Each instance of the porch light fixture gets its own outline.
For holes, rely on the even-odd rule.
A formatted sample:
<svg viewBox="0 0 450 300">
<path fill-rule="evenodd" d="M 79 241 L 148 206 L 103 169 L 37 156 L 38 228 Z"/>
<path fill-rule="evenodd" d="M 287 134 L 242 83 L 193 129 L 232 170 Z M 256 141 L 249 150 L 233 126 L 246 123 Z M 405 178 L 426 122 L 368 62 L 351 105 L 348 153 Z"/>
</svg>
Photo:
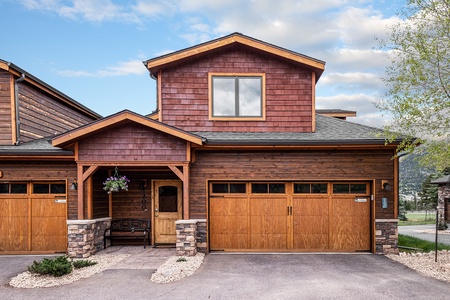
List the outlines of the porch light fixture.
<svg viewBox="0 0 450 300">
<path fill-rule="evenodd" d="M 382 189 L 386 191 L 391 191 L 391 187 L 388 181 L 389 180 L 382 180 Z"/>
<path fill-rule="evenodd" d="M 77 183 L 77 179 L 74 179 L 71 185 L 70 190 L 77 190 L 78 185 Z"/>
</svg>

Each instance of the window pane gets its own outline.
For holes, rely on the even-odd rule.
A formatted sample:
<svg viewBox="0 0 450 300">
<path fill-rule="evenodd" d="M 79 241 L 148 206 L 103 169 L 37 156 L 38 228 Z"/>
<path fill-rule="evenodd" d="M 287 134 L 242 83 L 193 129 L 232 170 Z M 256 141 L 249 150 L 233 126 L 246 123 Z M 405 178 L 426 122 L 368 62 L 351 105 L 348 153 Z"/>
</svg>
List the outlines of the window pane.
<svg viewBox="0 0 450 300">
<path fill-rule="evenodd" d="M 237 183 L 234 183 L 230 184 L 230 193 L 246 193 L 246 184 L 242 183 L 236 184 Z"/>
<path fill-rule="evenodd" d="M 64 184 L 51 184 L 51 193 L 54 194 L 65 194 L 66 192 L 66 185 Z"/>
<path fill-rule="evenodd" d="M 329 186 L 326 184 L 312 184 L 311 187 L 311 192 L 314 193 L 324 194 L 328 193 L 327 187 Z"/>
<path fill-rule="evenodd" d="M 261 78 L 247 78 L 239 78 L 239 116 L 261 116 L 261 83 Z"/>
<path fill-rule="evenodd" d="M 178 193 L 178 189 L 177 187 L 169 186 L 162 186 L 164 187 L 159 187 L 159 212 L 176 212 L 178 211 L 177 202 Z"/>
<path fill-rule="evenodd" d="M 294 184 L 294 193 L 310 193 L 310 184 Z"/>
<path fill-rule="evenodd" d="M 279 184 L 269 184 L 269 193 L 281 193 L 281 194 L 285 193 L 285 184 L 277 183 Z"/>
<path fill-rule="evenodd" d="M 354 194 L 366 194 L 366 184 L 351 184 L 350 187 L 351 193 Z"/>
<path fill-rule="evenodd" d="M 10 193 L 9 192 L 9 184 L 5 184 L 1 183 L 0 186 L 0 194 Z"/>
<path fill-rule="evenodd" d="M 27 184 L 25 183 L 19 183 L 17 184 L 11 184 L 11 194 L 26 194 L 27 192 Z"/>
<path fill-rule="evenodd" d="M 259 184 L 253 183 L 252 186 L 252 193 L 268 193 L 268 185 L 264 183 L 263 184 Z"/>
<path fill-rule="evenodd" d="M 348 194 L 349 192 L 349 184 L 333 184 L 333 193 L 336 194 Z"/>
<path fill-rule="evenodd" d="M 236 116 L 235 101 L 236 103 L 235 94 L 235 78 L 233 77 L 226 78 L 222 77 L 212 77 L 213 91 L 213 116 Z"/>
<path fill-rule="evenodd" d="M 212 184 L 212 192 L 215 193 L 228 193 L 228 184 L 222 184 L 214 183 L 216 184 Z"/>
<path fill-rule="evenodd" d="M 49 184 L 33 184 L 33 193 L 38 194 L 48 194 L 49 192 Z"/>
</svg>

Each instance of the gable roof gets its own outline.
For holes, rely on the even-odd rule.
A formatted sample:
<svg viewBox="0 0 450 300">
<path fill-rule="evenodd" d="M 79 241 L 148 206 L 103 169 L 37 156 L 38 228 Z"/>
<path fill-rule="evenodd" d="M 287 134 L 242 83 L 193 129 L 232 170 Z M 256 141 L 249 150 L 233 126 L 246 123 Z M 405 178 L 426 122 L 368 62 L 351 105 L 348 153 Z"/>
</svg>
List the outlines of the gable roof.
<svg viewBox="0 0 450 300">
<path fill-rule="evenodd" d="M 38 78 L 19 67 L 12 63 L 4 60 L 0 59 L 0 69 L 7 71 L 14 75 L 18 77 L 25 75 L 24 80 L 39 89 L 51 95 L 61 101 L 71 106 L 81 112 L 95 119 L 101 118 L 101 115 L 88 108 L 70 97 L 51 86 Z"/>
<path fill-rule="evenodd" d="M 232 34 L 191 47 L 148 60 L 143 62 L 152 75 L 156 75 L 159 70 L 181 63 L 207 55 L 211 53 L 232 47 L 237 47 L 237 46 L 250 48 L 267 54 L 273 55 L 288 61 L 302 65 L 307 68 L 314 70 L 316 74 L 316 82 L 323 72 L 325 67 L 325 62 L 290 50 L 285 49 L 275 45 L 265 42 L 256 39 L 239 33 L 234 33 Z"/>
<path fill-rule="evenodd" d="M 74 143 L 78 140 L 109 129 L 132 122 L 137 123 L 182 139 L 202 146 L 203 141 L 202 137 L 196 135 L 151 119 L 128 110 L 124 110 L 113 115 L 69 131 L 53 138 L 52 143 L 53 147 L 64 147 Z"/>
<path fill-rule="evenodd" d="M 432 184 L 446 184 L 450 183 L 450 175 L 446 175 L 442 177 L 441 177 L 430 182 Z"/>
<path fill-rule="evenodd" d="M 250 145 L 273 146 L 308 146 L 312 145 L 321 146 L 348 145 L 385 145 L 386 138 L 382 136 L 383 130 L 322 115 L 316 114 L 316 132 L 195 132 L 195 134 L 205 137 L 207 145 Z M 401 138 L 391 143 L 395 145 L 401 141 Z"/>
</svg>

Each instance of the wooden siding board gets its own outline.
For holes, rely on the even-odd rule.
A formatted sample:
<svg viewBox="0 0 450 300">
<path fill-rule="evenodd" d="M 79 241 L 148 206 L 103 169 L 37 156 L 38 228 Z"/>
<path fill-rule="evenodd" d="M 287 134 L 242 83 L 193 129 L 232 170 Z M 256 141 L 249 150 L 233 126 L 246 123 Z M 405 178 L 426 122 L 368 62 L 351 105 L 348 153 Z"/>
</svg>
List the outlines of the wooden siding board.
<svg viewBox="0 0 450 300">
<path fill-rule="evenodd" d="M 163 122 L 187 131 L 241 131 L 262 132 L 266 131 L 287 132 L 311 131 L 312 98 L 311 73 L 308 69 L 300 69 L 282 61 L 255 54 L 244 50 L 234 50 L 232 51 L 210 55 L 203 59 L 190 62 L 176 68 L 164 70 L 164 79 L 161 85 L 161 111 Z M 209 108 L 208 83 L 208 73 L 266 73 L 266 121 L 208 121 Z M 282 113 L 283 118 L 281 120 L 278 112 Z"/>
<path fill-rule="evenodd" d="M 0 145 L 12 145 L 12 130 L 11 125 L 12 127 L 11 112 L 11 95 L 10 74 L 4 70 L 0 70 Z"/>
<path fill-rule="evenodd" d="M 93 121 L 93 119 L 72 109 L 72 108 L 39 91 L 28 84 L 21 82 L 19 86 L 20 109 L 19 110 L 21 122 L 21 142 L 26 142 L 37 138 L 46 137 L 62 133 Z"/>
<path fill-rule="evenodd" d="M 315 181 L 372 180 L 376 180 L 376 193 L 375 204 L 376 218 L 393 218 L 394 208 L 392 204 L 386 209 L 381 209 L 381 197 L 387 197 L 393 200 L 393 191 L 381 191 L 381 180 L 386 179 L 393 183 L 393 173 L 394 167 L 392 157 L 392 151 L 376 150 L 364 150 L 358 151 L 343 150 L 339 151 L 281 151 L 277 152 L 263 151 L 243 152 L 196 151 L 196 162 L 192 164 L 190 182 L 191 193 L 190 212 L 191 218 L 198 219 L 206 218 L 207 204 L 206 193 L 206 180 L 234 180 L 257 181 L 264 180 Z"/>
<path fill-rule="evenodd" d="M 186 161 L 186 142 L 183 140 L 142 125 L 130 123 L 122 126 L 107 130 L 92 136 L 79 142 L 79 154 L 78 156 L 79 162 L 86 161 L 103 161 L 107 162 L 120 161 Z"/>
</svg>

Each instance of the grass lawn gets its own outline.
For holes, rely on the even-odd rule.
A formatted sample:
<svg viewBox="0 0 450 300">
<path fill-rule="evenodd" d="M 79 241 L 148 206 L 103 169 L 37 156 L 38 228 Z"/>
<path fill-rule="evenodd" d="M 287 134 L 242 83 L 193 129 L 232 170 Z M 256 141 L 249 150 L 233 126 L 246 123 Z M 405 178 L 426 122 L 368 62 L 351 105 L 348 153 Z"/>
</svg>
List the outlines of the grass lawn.
<svg viewBox="0 0 450 300">
<path fill-rule="evenodd" d="M 411 248 L 417 248 L 421 249 L 421 252 L 427 252 L 434 251 L 435 249 L 435 243 L 427 241 L 413 237 L 400 234 L 398 236 L 398 240 L 399 246 L 401 246 Z M 438 250 L 450 250 L 450 245 L 446 245 L 441 243 L 438 243 Z M 405 249 L 400 248 L 400 251 L 409 252 L 413 251 L 415 250 L 411 250 Z"/>
<path fill-rule="evenodd" d="M 426 214 L 425 212 L 410 212 L 406 213 L 407 221 L 399 221 L 399 226 L 417 225 L 434 224 L 436 223 L 436 215 L 435 211 L 431 211 Z"/>
</svg>

